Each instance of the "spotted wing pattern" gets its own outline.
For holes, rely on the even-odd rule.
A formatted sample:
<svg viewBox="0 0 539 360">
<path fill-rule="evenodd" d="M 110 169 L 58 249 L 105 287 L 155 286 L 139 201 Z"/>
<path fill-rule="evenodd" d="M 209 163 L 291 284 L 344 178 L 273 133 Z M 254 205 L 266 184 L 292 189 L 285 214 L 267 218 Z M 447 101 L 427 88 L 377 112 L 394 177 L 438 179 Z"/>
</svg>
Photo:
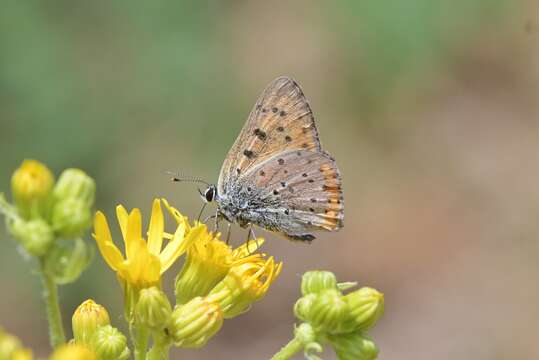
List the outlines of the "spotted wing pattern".
<svg viewBox="0 0 539 360">
<path fill-rule="evenodd" d="M 343 225 L 344 208 L 340 174 L 334 159 L 326 153 L 306 150 L 291 150 L 278 154 L 248 171 L 245 175 L 246 184 L 252 188 L 260 203 L 266 204 L 260 208 L 262 222 L 267 222 L 261 225 L 282 233 L 291 239 L 304 240 L 311 240 L 315 237 L 308 232 L 315 230 L 325 230 L 332 231 L 340 229 Z"/>
<path fill-rule="evenodd" d="M 288 150 L 321 151 L 319 139 L 312 112 L 298 84 L 293 80 L 287 77 L 279 77 L 269 84 L 257 101 L 237 139 L 228 154 L 221 169 L 218 184 L 218 192 L 222 193 L 226 192 L 224 184 L 234 182 L 251 168 L 262 163 L 276 154 Z"/>
</svg>

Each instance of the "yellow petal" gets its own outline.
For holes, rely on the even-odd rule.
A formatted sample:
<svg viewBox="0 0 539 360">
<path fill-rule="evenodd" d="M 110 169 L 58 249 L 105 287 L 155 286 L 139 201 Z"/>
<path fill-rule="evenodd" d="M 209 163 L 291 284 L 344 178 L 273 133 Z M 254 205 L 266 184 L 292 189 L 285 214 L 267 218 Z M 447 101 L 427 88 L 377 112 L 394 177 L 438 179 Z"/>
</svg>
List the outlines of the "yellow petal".
<svg viewBox="0 0 539 360">
<path fill-rule="evenodd" d="M 169 242 L 160 255 L 161 265 L 161 273 L 164 273 L 174 262 L 177 258 L 185 252 L 190 245 L 200 237 L 204 233 L 205 227 L 204 225 L 200 225 L 196 226 L 189 231 L 185 237 L 186 230 L 184 224 L 180 224 L 177 229 L 175 234 L 173 240 Z"/>
<path fill-rule="evenodd" d="M 148 237 L 148 248 L 150 252 L 155 255 L 159 255 L 162 245 L 163 241 L 164 221 L 163 213 L 161 207 L 159 199 L 155 199 L 153 203 L 151 217 L 149 226 Z"/>
<path fill-rule="evenodd" d="M 147 269 L 145 273 L 146 280 L 147 284 L 149 284 L 153 285 L 160 281 L 160 274 L 161 264 L 160 260 L 157 256 L 150 254 Z"/>
<path fill-rule="evenodd" d="M 118 205 L 116 208 L 116 213 L 118 222 L 120 226 L 121 231 L 124 242 L 124 246 L 126 244 L 127 230 L 128 218 L 128 214 L 126 210 L 122 205 Z M 125 248 L 127 247 L 126 245 Z"/>
<path fill-rule="evenodd" d="M 116 271 L 119 265 L 123 260 L 122 254 L 118 248 L 113 243 L 109 227 L 106 218 L 102 212 L 98 211 L 95 216 L 94 223 L 94 230 L 95 232 L 94 237 L 96 240 L 99 249 L 103 257 L 107 263 L 112 269 Z"/>
<path fill-rule="evenodd" d="M 250 240 L 235 249 L 233 253 L 234 257 L 242 257 L 247 256 L 254 253 L 257 250 L 263 245 L 265 241 L 264 238 L 260 237 L 259 238 L 252 240 Z"/>
<path fill-rule="evenodd" d="M 136 208 L 131 211 L 128 217 L 127 226 L 127 232 L 125 240 L 126 250 L 126 255 L 128 259 L 133 258 L 136 254 L 138 247 L 145 246 L 140 244 L 141 240 L 144 243 L 141 236 L 142 229 L 141 216 L 140 209 Z M 135 248 L 134 244 L 138 245 Z"/>
<path fill-rule="evenodd" d="M 169 205 L 168 201 L 162 197 L 161 201 L 162 200 L 167 210 L 170 214 L 176 221 L 178 225 L 183 223 L 186 228 L 186 231 L 190 231 L 190 227 L 188 222 L 188 218 L 184 216 L 175 208 Z"/>
</svg>

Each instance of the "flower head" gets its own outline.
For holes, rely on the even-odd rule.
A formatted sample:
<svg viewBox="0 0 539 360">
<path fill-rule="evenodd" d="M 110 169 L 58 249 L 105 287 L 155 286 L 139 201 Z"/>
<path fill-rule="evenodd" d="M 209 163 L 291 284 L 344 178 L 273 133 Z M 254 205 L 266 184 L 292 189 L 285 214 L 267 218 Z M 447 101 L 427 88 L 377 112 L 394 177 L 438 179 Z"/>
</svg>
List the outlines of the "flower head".
<svg viewBox="0 0 539 360">
<path fill-rule="evenodd" d="M 245 244 L 235 249 L 232 248 L 220 239 L 220 233 L 215 234 L 208 231 L 207 226 L 202 224 L 202 230 L 197 240 L 188 248 L 187 253 L 186 261 L 176 279 L 175 288 L 177 303 L 182 304 L 197 296 L 206 296 L 228 273 L 235 266 L 251 261 L 259 255 L 252 257 L 249 251 L 254 252 L 259 245 L 263 243 L 263 239 L 258 239 L 248 250 Z"/>
<path fill-rule="evenodd" d="M 195 297 L 185 304 L 177 306 L 172 315 L 168 330 L 176 346 L 187 348 L 200 348 L 220 329 L 223 323 L 223 314 L 218 302 L 209 298 Z"/>
<path fill-rule="evenodd" d="M 100 360 L 124 360 L 128 359 L 130 355 L 130 351 L 127 345 L 127 339 L 119 330 L 109 325 L 105 325 L 98 328 L 92 338 L 91 348 L 98 356 Z"/>
<path fill-rule="evenodd" d="M 170 319 L 172 309 L 167 297 L 161 290 L 156 287 L 141 289 L 139 298 L 136 305 L 135 316 L 138 323 L 143 325 L 152 329 L 162 329 Z"/>
<path fill-rule="evenodd" d="M 214 298 L 218 300 L 224 313 L 224 318 L 231 318 L 241 314 L 249 309 L 250 305 L 264 296 L 273 282 L 279 276 L 282 266 L 282 262 L 276 263 L 273 257 L 266 259 L 262 253 L 257 253 L 248 257 L 245 261 L 233 266 L 223 280 L 216 285 L 210 293 L 210 297 Z M 245 246 L 237 252 L 240 253 L 248 250 Z"/>
<path fill-rule="evenodd" d="M 110 325 L 110 320 L 109 315 L 106 309 L 102 306 L 96 303 L 91 298 L 85 301 L 77 308 L 72 317 L 72 326 L 74 338 L 77 343 L 89 344 L 92 337 L 99 326 Z"/>
<path fill-rule="evenodd" d="M 368 287 L 363 287 L 344 296 L 343 295 L 343 300 L 347 303 L 349 310 L 344 321 L 335 330 L 335 332 L 349 332 L 358 330 L 363 331 L 367 330 L 374 326 L 383 314 L 384 310 L 384 295 L 375 289 Z"/>
<path fill-rule="evenodd" d="M 375 343 L 366 335 L 360 332 L 352 332 L 352 333 L 337 335 L 328 335 L 328 339 L 335 351 L 339 359 L 346 360 L 373 360 L 377 358 L 379 350 Z"/>
<path fill-rule="evenodd" d="M 98 360 L 96 354 L 87 347 L 80 344 L 72 343 L 70 344 L 62 345 L 54 351 L 49 360 Z"/>
<path fill-rule="evenodd" d="M 122 205 L 117 206 L 117 216 L 125 246 L 125 258 L 113 242 L 109 227 L 106 218 L 103 213 L 97 211 L 94 222 L 94 235 L 101 253 L 107 263 L 117 274 L 120 279 L 128 285 L 136 289 L 154 286 L 159 284 L 161 276 L 199 235 L 201 231 L 200 227 L 190 228 L 186 218 L 176 211 L 171 213 L 178 223 L 177 229 L 165 246 L 163 244 L 165 237 L 170 237 L 164 231 L 164 219 L 160 200 L 155 199 L 153 203 L 152 212 L 148 232 L 148 238 L 146 242 L 142 235 L 142 222 L 140 210 L 135 208 L 129 214 Z"/>
<path fill-rule="evenodd" d="M 13 197 L 17 206 L 23 217 L 28 218 L 37 215 L 44 215 L 48 201 L 50 195 L 54 184 L 54 177 L 50 170 L 43 164 L 35 160 L 24 160 L 20 167 L 12 174 L 11 184 Z"/>
</svg>

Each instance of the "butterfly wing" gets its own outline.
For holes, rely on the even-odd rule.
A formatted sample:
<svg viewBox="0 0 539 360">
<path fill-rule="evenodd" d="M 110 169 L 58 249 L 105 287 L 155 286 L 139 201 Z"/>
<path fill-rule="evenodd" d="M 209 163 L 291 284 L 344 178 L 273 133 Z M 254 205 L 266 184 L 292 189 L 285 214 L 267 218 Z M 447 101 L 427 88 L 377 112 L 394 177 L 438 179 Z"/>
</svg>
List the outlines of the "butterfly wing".
<svg viewBox="0 0 539 360">
<path fill-rule="evenodd" d="M 278 153 L 289 150 L 302 150 L 321 151 L 319 139 L 312 112 L 299 85 L 289 77 L 279 77 L 269 84 L 258 99 L 238 137 L 228 154 L 221 169 L 218 184 L 218 193 L 222 194 L 226 193 L 225 183 L 229 184 L 234 182 L 252 168 Z"/>
<path fill-rule="evenodd" d="M 332 231 L 340 229 L 343 225 L 344 208 L 340 174 L 334 159 L 327 153 L 304 150 L 290 150 L 280 153 L 251 169 L 245 175 L 245 181 L 252 189 L 253 197 L 251 201 L 255 203 L 259 202 L 265 206 L 257 206 L 258 210 L 254 211 L 253 219 L 261 219 L 259 225 L 282 233 L 291 239 L 300 240 L 311 240 L 315 238 L 309 231 L 323 230 Z"/>
</svg>

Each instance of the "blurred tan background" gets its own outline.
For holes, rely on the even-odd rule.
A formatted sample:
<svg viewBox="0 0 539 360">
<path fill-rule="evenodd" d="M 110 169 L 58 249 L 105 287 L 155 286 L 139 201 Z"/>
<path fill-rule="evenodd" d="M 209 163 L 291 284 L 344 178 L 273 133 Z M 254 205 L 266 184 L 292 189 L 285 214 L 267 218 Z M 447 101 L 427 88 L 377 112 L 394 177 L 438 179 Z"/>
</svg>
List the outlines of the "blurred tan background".
<svg viewBox="0 0 539 360">
<path fill-rule="evenodd" d="M 539 7 L 537 3 L 505 0 L 311 1 L 278 2 L 216 1 L 185 2 L 175 1 L 3 1 L 0 13 L 0 190 L 8 190 L 10 174 L 25 157 L 46 162 L 57 173 L 65 167 L 81 167 L 98 181 L 97 207 L 111 216 L 117 203 L 139 207 L 148 215 L 152 197 L 164 196 L 193 218 L 202 205 L 194 185 L 170 183 L 164 170 L 183 171 L 215 182 L 222 162 L 262 88 L 275 77 L 286 73 L 299 81 L 311 103 L 325 148 L 335 156 L 343 175 L 346 207 L 344 231 L 322 235 L 310 245 L 292 243 L 268 234 L 267 251 L 285 262 L 284 271 L 267 296 L 248 313 L 225 323 L 221 332 L 203 350 L 174 352 L 173 359 L 267 359 L 290 338 L 293 324 L 292 306 L 299 293 L 300 274 L 309 269 L 333 270 L 341 281 L 355 280 L 385 292 L 387 313 L 372 334 L 381 349 L 380 359 L 536 359 L 539 312 Z M 2 225 L 0 232 L 0 324 L 43 356 L 49 352 L 44 311 L 41 306 L 38 278 L 32 274 L 32 263 L 23 261 Z M 99 256 L 78 282 L 60 289 L 66 325 L 75 307 L 89 296 L 110 309 L 114 325 L 122 325 L 121 292 L 113 274 Z M 244 239 L 244 232 L 235 228 L 235 243 Z M 170 291 L 174 270 L 165 283 Z M 330 350 L 323 358 L 336 358 Z"/>
</svg>

